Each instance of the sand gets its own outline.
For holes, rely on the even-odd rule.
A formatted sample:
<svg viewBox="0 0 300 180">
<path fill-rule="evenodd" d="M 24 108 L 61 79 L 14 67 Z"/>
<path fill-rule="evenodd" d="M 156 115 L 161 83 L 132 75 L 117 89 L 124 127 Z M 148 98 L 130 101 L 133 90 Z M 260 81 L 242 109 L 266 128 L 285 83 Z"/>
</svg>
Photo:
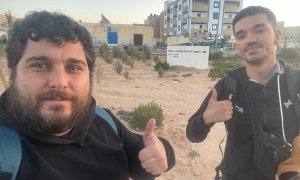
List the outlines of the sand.
<svg viewBox="0 0 300 180">
<path fill-rule="evenodd" d="M 186 137 L 185 132 L 187 123 L 189 118 L 199 107 L 202 101 L 210 90 L 210 88 L 217 82 L 212 80 L 207 76 L 209 71 L 192 68 L 180 67 L 173 67 L 167 71 L 164 78 L 159 78 L 157 72 L 153 69 L 154 64 L 153 60 L 147 63 L 136 61 L 133 68 L 128 67 L 129 78 L 125 79 L 122 75 L 119 75 L 113 70 L 112 65 L 105 62 L 99 57 L 97 57 L 97 68 L 95 69 L 93 93 L 98 105 L 109 109 L 116 115 L 127 125 L 127 122 L 123 120 L 116 114 L 120 111 L 132 112 L 138 105 L 147 103 L 153 101 L 161 106 L 164 112 L 163 126 L 155 130 L 156 134 L 168 140 L 174 148 L 176 157 L 176 164 L 174 168 L 158 177 L 157 180 L 203 180 L 214 179 L 215 173 L 214 169 L 219 163 L 221 159 L 221 153 L 219 149 L 219 144 L 225 134 L 224 127 L 222 123 L 215 125 L 204 142 L 200 143 L 190 143 Z M 0 68 L 7 73 L 4 58 L 1 58 Z M 0 81 L 0 92 L 3 92 L 4 88 L 2 81 Z"/>
</svg>

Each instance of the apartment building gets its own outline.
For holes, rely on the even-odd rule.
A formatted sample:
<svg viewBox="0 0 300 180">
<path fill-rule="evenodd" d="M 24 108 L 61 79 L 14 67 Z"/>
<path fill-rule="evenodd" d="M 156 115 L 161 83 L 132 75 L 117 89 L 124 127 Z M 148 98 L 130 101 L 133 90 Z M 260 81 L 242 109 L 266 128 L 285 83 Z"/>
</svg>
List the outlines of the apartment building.
<svg viewBox="0 0 300 180">
<path fill-rule="evenodd" d="M 241 9 L 243 4 L 243 0 L 179 0 L 171 1 L 173 0 L 168 0 L 164 2 L 164 37 L 173 36 L 177 36 L 182 35 L 191 37 L 200 35 L 202 34 L 217 35 L 232 36 L 232 26 L 231 24 L 234 17 Z"/>
</svg>

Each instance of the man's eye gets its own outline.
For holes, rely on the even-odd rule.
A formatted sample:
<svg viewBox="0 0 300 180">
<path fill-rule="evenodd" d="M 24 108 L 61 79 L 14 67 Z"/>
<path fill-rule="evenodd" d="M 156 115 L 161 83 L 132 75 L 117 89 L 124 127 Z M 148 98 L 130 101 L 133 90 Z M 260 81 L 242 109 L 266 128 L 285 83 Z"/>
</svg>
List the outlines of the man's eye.
<svg viewBox="0 0 300 180">
<path fill-rule="evenodd" d="M 38 69 L 45 69 L 49 66 L 46 64 L 34 63 L 36 64 L 32 64 L 31 67 Z"/>
<path fill-rule="evenodd" d="M 84 69 L 80 66 L 78 65 L 71 65 L 67 67 L 68 69 L 68 70 L 73 71 L 77 72 L 75 71 L 81 71 Z"/>
</svg>

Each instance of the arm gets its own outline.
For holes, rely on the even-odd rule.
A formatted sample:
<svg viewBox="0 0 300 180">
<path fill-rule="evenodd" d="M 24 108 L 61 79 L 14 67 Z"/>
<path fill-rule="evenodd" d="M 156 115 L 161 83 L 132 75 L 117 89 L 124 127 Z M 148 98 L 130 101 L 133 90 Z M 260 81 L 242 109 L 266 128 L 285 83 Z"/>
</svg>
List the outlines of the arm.
<svg viewBox="0 0 300 180">
<path fill-rule="evenodd" d="M 223 87 L 224 87 L 224 79 L 221 79 L 215 86 L 207 96 L 198 110 L 189 120 L 186 131 L 186 134 L 188 138 L 191 142 L 202 142 L 207 136 L 210 130 L 214 123 L 224 122 L 230 120 L 232 116 L 233 110 L 232 102 L 226 97 L 226 94 Z M 224 99 L 222 100 L 219 99 Z"/>
</svg>

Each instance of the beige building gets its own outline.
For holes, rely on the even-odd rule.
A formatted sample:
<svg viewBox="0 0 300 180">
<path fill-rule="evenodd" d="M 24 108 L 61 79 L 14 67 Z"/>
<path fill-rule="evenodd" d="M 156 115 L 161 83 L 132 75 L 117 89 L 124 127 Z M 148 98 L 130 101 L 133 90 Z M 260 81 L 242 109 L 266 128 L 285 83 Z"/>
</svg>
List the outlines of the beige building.
<svg viewBox="0 0 300 180">
<path fill-rule="evenodd" d="M 105 22 L 102 21 L 102 23 L 81 23 L 82 25 L 88 29 L 92 36 L 95 43 L 97 44 L 101 44 L 105 43 L 111 46 L 120 45 L 132 45 L 141 46 L 145 45 L 151 47 L 155 46 L 154 35 L 154 31 L 152 27 L 148 26 L 139 25 L 119 24 L 112 24 L 107 21 Z"/>
</svg>

